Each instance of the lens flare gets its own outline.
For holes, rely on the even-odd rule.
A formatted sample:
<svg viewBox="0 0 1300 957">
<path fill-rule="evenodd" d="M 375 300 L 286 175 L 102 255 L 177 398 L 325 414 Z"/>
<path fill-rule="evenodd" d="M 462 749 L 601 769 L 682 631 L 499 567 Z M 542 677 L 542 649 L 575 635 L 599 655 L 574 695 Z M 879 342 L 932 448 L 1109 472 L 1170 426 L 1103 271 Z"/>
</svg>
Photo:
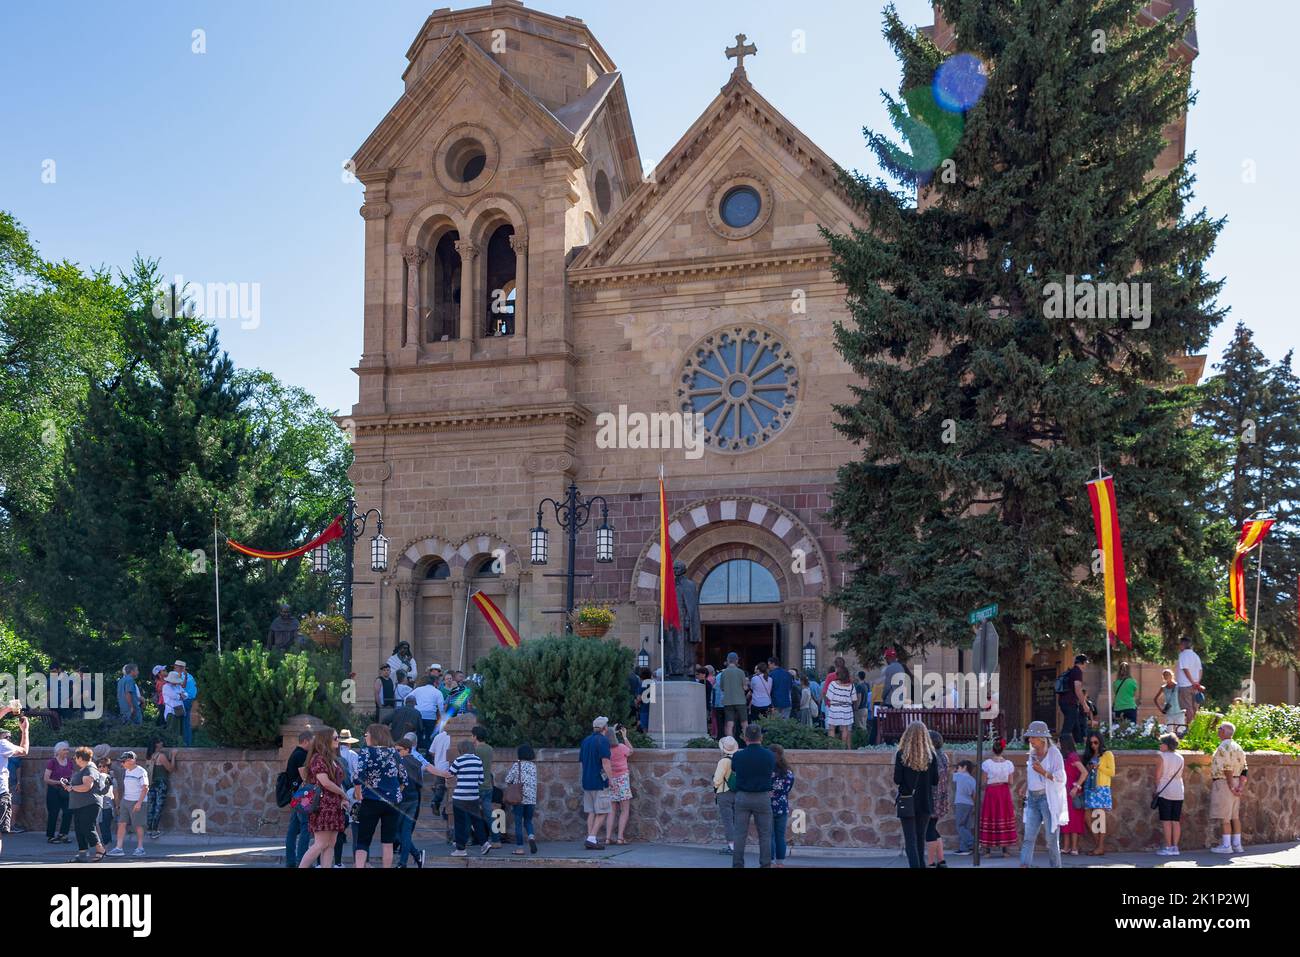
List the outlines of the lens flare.
<svg viewBox="0 0 1300 957">
<path fill-rule="evenodd" d="M 957 113 L 968 111 L 976 104 L 984 92 L 988 82 L 987 66 L 976 56 L 969 53 L 960 53 L 949 58 L 937 69 L 933 83 L 934 98 L 938 105 L 948 112 Z"/>
</svg>

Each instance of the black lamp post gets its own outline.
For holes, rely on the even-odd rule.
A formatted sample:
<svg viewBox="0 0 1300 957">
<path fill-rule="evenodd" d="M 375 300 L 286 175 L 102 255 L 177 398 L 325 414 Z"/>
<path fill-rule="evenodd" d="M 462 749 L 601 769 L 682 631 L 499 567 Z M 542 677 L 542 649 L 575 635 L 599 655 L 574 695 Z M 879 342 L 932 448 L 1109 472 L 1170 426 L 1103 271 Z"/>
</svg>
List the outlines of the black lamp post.
<svg viewBox="0 0 1300 957">
<path fill-rule="evenodd" d="M 372 508 L 358 514 L 356 501 L 350 497 L 347 501 L 342 541 L 344 549 L 344 568 L 341 582 L 343 614 L 348 626 L 342 645 L 343 666 L 345 674 L 350 675 L 352 660 L 353 584 L 374 584 L 370 582 L 354 582 L 354 558 L 355 544 L 364 535 L 369 518 L 373 515 L 376 520 L 376 533 L 371 539 L 371 571 L 378 573 L 386 572 L 388 568 L 388 540 L 383 534 L 383 516 L 378 508 Z M 312 572 L 323 576 L 329 572 L 327 545 L 322 545 L 312 550 Z M 368 619 L 373 616 L 360 616 Z"/>
<path fill-rule="evenodd" d="M 643 638 L 643 644 L 641 649 L 636 656 L 636 663 L 638 670 L 645 668 L 649 668 L 651 660 L 650 655 L 646 647 L 646 640 Z"/>
<path fill-rule="evenodd" d="M 538 503 L 537 526 L 530 532 L 530 562 L 534 565 L 546 565 L 549 557 L 549 533 L 543 524 L 543 510 L 548 505 L 553 506 L 558 525 L 567 531 L 567 571 L 544 577 L 566 577 L 565 608 L 561 611 L 549 611 L 545 613 L 561 613 L 565 615 L 565 631 L 572 633 L 571 614 L 575 606 L 576 544 L 578 531 L 588 523 L 594 506 L 600 503 L 602 524 L 596 529 L 596 562 L 609 564 L 614 558 L 614 533 L 608 521 L 608 504 L 602 496 L 594 496 L 583 500 L 575 484 L 571 482 L 563 501 L 547 498 Z"/>
<path fill-rule="evenodd" d="M 803 647 L 802 652 L 802 665 L 805 672 L 811 672 L 816 673 L 817 659 L 817 650 L 812 641 L 808 641 Z"/>
</svg>

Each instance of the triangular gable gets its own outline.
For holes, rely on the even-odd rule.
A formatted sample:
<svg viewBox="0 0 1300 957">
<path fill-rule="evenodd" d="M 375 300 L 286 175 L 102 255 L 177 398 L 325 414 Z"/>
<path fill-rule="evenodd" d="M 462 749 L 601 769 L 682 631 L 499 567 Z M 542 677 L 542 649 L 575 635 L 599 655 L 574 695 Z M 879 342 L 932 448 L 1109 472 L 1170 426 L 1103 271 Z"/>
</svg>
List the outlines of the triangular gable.
<svg viewBox="0 0 1300 957">
<path fill-rule="evenodd" d="M 801 196 L 813 208 L 826 212 L 826 225 L 836 229 L 842 222 L 862 225 L 861 216 L 854 210 L 841 184 L 834 161 L 752 88 L 744 74 L 737 73 L 654 170 L 600 229 L 591 244 L 576 257 L 569 270 L 637 263 L 639 254 L 653 245 L 652 231 L 668 228 L 677 213 L 700 190 L 700 163 L 719 164 L 737 147 L 748 148 L 772 180 L 785 186 L 788 195 Z M 777 157 L 796 162 L 823 187 L 816 195 L 794 187 L 794 177 L 783 169 Z"/>
<path fill-rule="evenodd" d="M 403 156 L 417 145 L 428 130 L 438 121 L 439 112 L 431 106 L 452 82 L 461 86 L 476 76 L 485 84 L 500 91 L 534 120 L 542 134 L 556 146 L 572 144 L 573 133 L 480 47 L 458 30 L 418 82 L 401 97 L 354 155 L 353 161 L 357 174 L 399 166 Z"/>
</svg>

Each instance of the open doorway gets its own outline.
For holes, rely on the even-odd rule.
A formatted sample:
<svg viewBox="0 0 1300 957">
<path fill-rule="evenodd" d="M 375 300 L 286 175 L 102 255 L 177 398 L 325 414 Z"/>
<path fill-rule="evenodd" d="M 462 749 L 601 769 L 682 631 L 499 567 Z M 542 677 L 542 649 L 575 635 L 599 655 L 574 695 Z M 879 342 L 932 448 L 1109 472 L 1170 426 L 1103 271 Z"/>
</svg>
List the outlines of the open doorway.
<svg viewBox="0 0 1300 957">
<path fill-rule="evenodd" d="M 719 672 L 726 666 L 725 657 L 733 651 L 739 655 L 739 667 L 747 674 L 751 673 L 755 665 L 778 653 L 779 641 L 779 622 L 775 620 L 743 622 L 722 621 L 702 623 L 702 640 L 697 649 L 697 663 L 713 665 Z"/>
</svg>

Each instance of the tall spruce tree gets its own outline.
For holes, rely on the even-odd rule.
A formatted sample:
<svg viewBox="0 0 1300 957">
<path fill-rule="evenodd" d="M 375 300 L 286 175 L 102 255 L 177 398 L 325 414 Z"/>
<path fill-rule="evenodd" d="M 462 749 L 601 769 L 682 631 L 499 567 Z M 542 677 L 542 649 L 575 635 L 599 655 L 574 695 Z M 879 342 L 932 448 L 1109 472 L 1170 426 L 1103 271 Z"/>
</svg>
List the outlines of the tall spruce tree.
<svg viewBox="0 0 1300 957">
<path fill-rule="evenodd" d="M 1265 658 L 1294 660 L 1297 634 L 1297 577 L 1300 573 L 1300 533 L 1295 526 L 1300 504 L 1300 383 L 1292 370 L 1291 352 L 1272 367 L 1255 345 L 1250 330 L 1240 322 L 1216 369 L 1217 374 L 1202 385 L 1203 404 L 1197 418 L 1219 438 L 1222 457 L 1220 480 L 1210 494 L 1211 509 L 1233 532 L 1234 541 L 1243 521 L 1264 510 L 1277 519 L 1264 542 L 1264 574 L 1260 583 L 1259 650 Z M 1247 557 L 1247 610 L 1253 622 L 1258 554 Z M 1230 553 L 1219 556 L 1220 587 L 1225 590 Z"/>
<path fill-rule="evenodd" d="M 968 611 L 993 601 L 1005 647 L 1018 649 L 1003 662 L 1004 684 L 1022 673 L 1018 639 L 1096 649 L 1105 641 L 1100 576 L 1093 574 L 1095 540 L 1086 486 L 1101 462 L 1115 477 L 1133 627 L 1157 633 L 1167 647 L 1197 625 L 1215 584 L 1204 509 L 1212 441 L 1189 422 L 1196 395 L 1173 358 L 1202 349 L 1222 315 L 1214 301 L 1221 286 L 1203 271 L 1222 222 L 1186 212 L 1193 182 L 1186 160 L 1161 176 L 1154 172 L 1168 126 L 1181 118 L 1192 101 L 1189 64 L 1173 55 L 1190 22 L 1141 20 L 1142 0 L 938 0 L 961 51 L 978 57 L 988 84 L 975 103 L 959 89 L 930 92 L 945 56 L 925 34 L 908 29 L 891 6 L 884 14 L 884 34 L 902 61 L 902 96 L 884 96 L 903 145 L 868 129 L 863 132 L 890 180 L 844 176 L 870 228 L 828 237 L 853 318 L 836 328 L 836 347 L 860 378 L 851 403 L 837 407 L 837 429 L 863 453 L 840 469 L 831 516 L 845 534 L 851 579 L 832 599 L 847 615 L 837 643 L 875 661 L 887 644 L 912 654 L 929 644 L 969 641 Z M 1092 282 L 1149 284 L 1150 323 L 1080 299 L 1053 309 L 1053 283 L 1069 285 Z"/>
</svg>

